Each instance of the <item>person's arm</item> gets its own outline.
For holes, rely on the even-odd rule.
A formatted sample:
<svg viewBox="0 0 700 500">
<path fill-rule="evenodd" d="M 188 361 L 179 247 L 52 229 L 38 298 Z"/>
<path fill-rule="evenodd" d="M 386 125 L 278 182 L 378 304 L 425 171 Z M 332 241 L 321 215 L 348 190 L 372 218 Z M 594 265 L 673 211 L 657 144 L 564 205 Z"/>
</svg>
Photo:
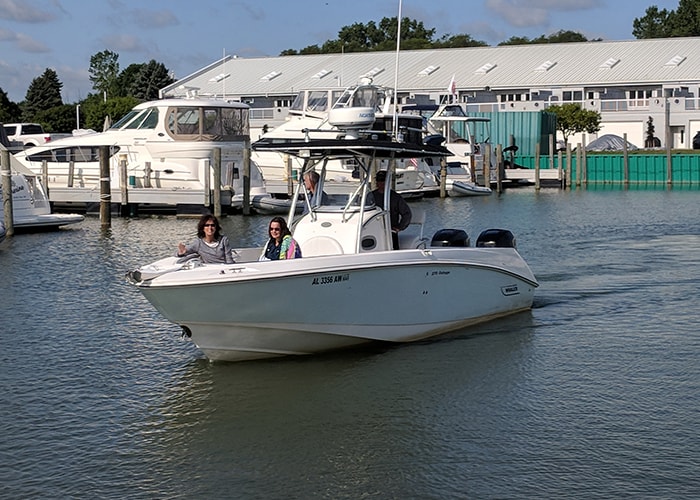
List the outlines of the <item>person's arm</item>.
<svg viewBox="0 0 700 500">
<path fill-rule="evenodd" d="M 233 258 L 231 250 L 230 245 L 229 239 L 225 236 L 222 236 L 222 244 L 224 251 L 225 264 L 232 264 L 236 262 Z"/>
<path fill-rule="evenodd" d="M 397 193 L 398 202 L 399 220 L 399 225 L 398 230 L 401 231 L 406 229 L 410 224 L 412 217 L 412 213 L 410 208 L 407 202 Z"/>
<path fill-rule="evenodd" d="M 200 240 L 196 239 L 192 244 L 186 245 L 181 242 L 178 244 L 178 248 L 175 253 L 175 257 L 183 257 L 194 253 L 198 253 L 198 249 L 197 242 Z"/>
</svg>

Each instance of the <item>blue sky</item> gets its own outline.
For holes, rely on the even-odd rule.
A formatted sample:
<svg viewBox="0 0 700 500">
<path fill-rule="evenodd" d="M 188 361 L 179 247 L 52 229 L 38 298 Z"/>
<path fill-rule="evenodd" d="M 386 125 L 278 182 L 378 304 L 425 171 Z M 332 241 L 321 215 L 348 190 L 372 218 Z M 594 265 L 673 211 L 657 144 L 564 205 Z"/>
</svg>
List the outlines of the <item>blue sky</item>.
<svg viewBox="0 0 700 500">
<path fill-rule="evenodd" d="M 399 0 L 265 0 L 243 1 L 209 0 L 0 0 L 0 86 L 14 102 L 23 100 L 30 82 L 49 68 L 54 69 L 63 83 L 64 103 L 75 103 L 92 91 L 88 75 L 90 56 L 107 49 L 118 53 L 120 68 L 154 59 L 161 62 L 179 79 L 222 57 L 224 53 L 247 57 L 277 56 L 284 49 L 299 49 L 335 38 L 342 26 L 379 20 L 398 15 Z M 634 39 L 631 33 L 633 20 L 642 16 L 650 5 L 675 11 L 679 0 L 402 0 L 402 16 L 422 21 L 426 27 L 436 29 L 436 37 L 466 33 L 493 46 L 513 36 L 537 37 L 564 29 L 580 32 L 590 39 L 621 40 Z"/>
</svg>

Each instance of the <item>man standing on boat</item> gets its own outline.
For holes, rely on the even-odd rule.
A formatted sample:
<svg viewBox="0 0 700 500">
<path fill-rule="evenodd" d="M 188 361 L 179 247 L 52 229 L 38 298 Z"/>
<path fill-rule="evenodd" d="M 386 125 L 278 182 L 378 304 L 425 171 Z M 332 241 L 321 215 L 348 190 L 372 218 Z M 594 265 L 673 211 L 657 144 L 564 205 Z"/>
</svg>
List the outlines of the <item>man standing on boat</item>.
<svg viewBox="0 0 700 500">
<path fill-rule="evenodd" d="M 392 235 L 392 242 L 394 251 L 399 249 L 399 243 L 398 232 L 407 228 L 411 221 L 412 215 L 411 209 L 403 198 L 395 190 L 389 189 L 389 207 Z M 387 171 L 378 171 L 375 178 L 377 187 L 373 192 L 375 205 L 383 209 L 384 205 L 385 188 Z"/>
</svg>

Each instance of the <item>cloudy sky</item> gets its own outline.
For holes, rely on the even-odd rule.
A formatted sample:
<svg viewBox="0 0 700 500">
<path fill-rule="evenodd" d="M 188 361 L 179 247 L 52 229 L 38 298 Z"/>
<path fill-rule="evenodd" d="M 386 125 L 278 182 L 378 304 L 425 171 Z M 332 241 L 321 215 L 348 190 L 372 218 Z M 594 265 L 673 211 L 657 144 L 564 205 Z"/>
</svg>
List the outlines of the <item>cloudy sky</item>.
<svg viewBox="0 0 700 500">
<path fill-rule="evenodd" d="M 228 54 L 249 57 L 276 56 L 285 49 L 299 49 L 335 38 L 342 27 L 397 16 L 400 0 L 259 0 L 253 1 L 193 0 L 0 0 L 0 86 L 14 102 L 23 100 L 30 82 L 49 68 L 54 69 L 63 85 L 64 103 L 76 103 L 92 91 L 88 75 L 90 57 L 100 51 L 110 50 L 119 54 L 120 68 L 154 59 L 161 62 L 179 79 Z M 493 46 L 513 36 L 533 38 L 563 30 L 580 32 L 590 39 L 621 40 L 632 39 L 632 23 L 652 5 L 671 10 L 678 8 L 677 0 L 402 0 L 402 16 L 422 21 L 426 27 L 436 29 L 436 37 L 466 33 Z"/>
</svg>

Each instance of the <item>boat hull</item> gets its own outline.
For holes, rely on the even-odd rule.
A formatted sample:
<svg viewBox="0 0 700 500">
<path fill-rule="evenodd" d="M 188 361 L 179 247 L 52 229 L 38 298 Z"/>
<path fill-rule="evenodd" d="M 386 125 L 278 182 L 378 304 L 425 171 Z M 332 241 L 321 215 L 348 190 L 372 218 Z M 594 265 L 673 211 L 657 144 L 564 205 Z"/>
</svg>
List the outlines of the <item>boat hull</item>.
<svg viewBox="0 0 700 500">
<path fill-rule="evenodd" d="M 452 330 L 531 308 L 536 283 L 530 270 L 513 248 L 438 248 L 423 250 L 407 250 L 230 265 L 212 265 L 168 272 L 137 284 L 146 298 L 169 320 L 180 325 L 207 357 L 213 360 L 236 361 L 290 355 L 304 355 L 348 347 L 372 341 L 409 342 L 434 336 Z"/>
</svg>

